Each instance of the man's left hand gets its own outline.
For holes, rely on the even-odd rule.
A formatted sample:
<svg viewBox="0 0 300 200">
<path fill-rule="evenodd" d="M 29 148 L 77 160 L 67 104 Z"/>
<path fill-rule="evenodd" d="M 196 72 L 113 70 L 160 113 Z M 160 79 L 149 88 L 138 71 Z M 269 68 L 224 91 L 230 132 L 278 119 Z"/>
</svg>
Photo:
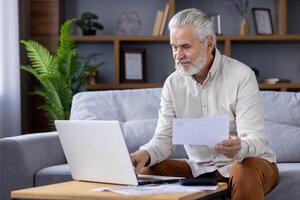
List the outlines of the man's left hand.
<svg viewBox="0 0 300 200">
<path fill-rule="evenodd" d="M 233 158 L 236 154 L 238 154 L 241 149 L 241 141 L 239 137 L 235 136 L 231 136 L 230 139 L 223 140 L 223 141 L 217 144 L 213 147 L 216 152 L 216 153 L 225 155 L 225 156 L 229 158 Z"/>
</svg>

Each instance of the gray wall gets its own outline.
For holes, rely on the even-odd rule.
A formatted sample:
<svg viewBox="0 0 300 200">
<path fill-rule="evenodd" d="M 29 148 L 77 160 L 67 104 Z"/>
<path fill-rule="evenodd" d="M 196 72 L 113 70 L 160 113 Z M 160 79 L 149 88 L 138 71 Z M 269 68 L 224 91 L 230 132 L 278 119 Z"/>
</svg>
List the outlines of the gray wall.
<svg viewBox="0 0 300 200">
<path fill-rule="evenodd" d="M 288 16 L 287 14 L 288 21 L 287 26 L 288 24 L 288 33 L 293 34 L 299 34 L 300 32 L 300 21 L 299 23 L 300 2 L 299 0 L 288 0 Z"/>
<path fill-rule="evenodd" d="M 272 77 L 287 78 L 295 82 L 300 82 L 300 42 L 234 42 L 232 45 L 232 57 L 260 70 L 259 80 Z M 136 34 L 141 35 L 151 35 L 155 17 L 157 10 L 163 10 L 167 0 L 66 0 L 65 9 L 64 13 L 66 18 L 79 18 L 82 13 L 86 11 L 94 12 L 99 16 L 99 20 L 104 24 L 105 28 L 101 34 L 105 34 L 109 35 L 120 34 L 116 29 L 116 23 L 122 12 L 135 11 L 138 15 L 142 23 L 141 30 Z M 167 76 L 173 69 L 173 62 L 171 54 L 171 50 L 167 42 L 123 42 L 120 47 L 129 48 L 142 48 L 146 49 L 147 70 L 147 76 L 148 82 L 163 82 Z M 209 13 L 217 13 L 221 15 L 222 31 L 223 35 L 235 35 L 239 34 L 239 26 L 241 18 L 232 3 L 232 0 L 176 0 L 176 11 L 191 7 L 200 8 Z M 114 67 L 113 54 L 113 42 L 106 43 L 80 43 L 79 46 L 83 55 L 94 53 L 104 53 L 97 60 L 106 62 L 100 70 L 98 81 L 104 83 L 113 82 Z M 293 34 L 300 34 L 300 28 L 299 24 L 300 16 L 299 12 L 300 8 L 300 0 L 288 0 L 288 33 Z M 275 33 L 278 33 L 277 18 L 277 0 L 250 0 L 250 8 L 257 7 L 271 9 L 273 25 Z M 251 28 L 251 34 L 255 34 L 255 30 L 251 10 L 247 14 Z M 219 43 L 218 47 L 223 53 L 223 43 Z M 81 34 L 79 30 L 77 28 L 77 34 Z"/>
</svg>

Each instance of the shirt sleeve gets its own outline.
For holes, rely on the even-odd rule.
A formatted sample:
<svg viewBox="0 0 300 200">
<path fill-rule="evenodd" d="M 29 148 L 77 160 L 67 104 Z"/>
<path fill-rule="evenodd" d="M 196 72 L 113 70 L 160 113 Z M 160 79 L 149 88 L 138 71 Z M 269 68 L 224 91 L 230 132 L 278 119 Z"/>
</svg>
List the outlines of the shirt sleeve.
<svg viewBox="0 0 300 200">
<path fill-rule="evenodd" d="M 236 117 L 237 133 L 241 140 L 241 144 L 242 148 L 238 155 L 236 156 L 236 160 L 241 161 L 247 157 L 256 157 L 264 153 L 267 142 L 266 137 L 264 131 L 264 121 L 259 90 L 259 89 L 255 75 L 251 70 L 247 75 L 241 82 L 238 89 L 237 100 L 236 113 Z"/>
<path fill-rule="evenodd" d="M 175 116 L 175 112 L 172 100 L 172 97 L 170 87 L 168 83 L 168 78 L 162 90 L 161 100 L 159 114 L 158 121 L 154 136 L 153 137 L 150 141 L 150 142 L 140 147 L 141 150 L 145 150 L 149 153 L 150 157 L 150 162 L 149 166 L 151 166 L 164 160 L 169 157 L 174 150 L 174 147 L 172 143 L 172 121 Z"/>
</svg>

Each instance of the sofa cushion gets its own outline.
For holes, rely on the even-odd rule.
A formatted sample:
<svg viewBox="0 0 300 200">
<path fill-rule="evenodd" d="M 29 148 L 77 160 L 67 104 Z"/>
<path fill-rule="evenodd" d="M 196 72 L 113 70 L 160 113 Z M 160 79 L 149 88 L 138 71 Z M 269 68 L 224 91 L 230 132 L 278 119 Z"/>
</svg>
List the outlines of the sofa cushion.
<svg viewBox="0 0 300 200">
<path fill-rule="evenodd" d="M 289 125 L 283 124 L 267 121 L 265 121 L 265 131 L 268 137 L 269 142 L 269 146 L 270 146 L 272 150 L 274 150 L 277 156 L 277 161 L 280 162 L 300 162 L 300 127 Z"/>
<path fill-rule="evenodd" d="M 265 199 L 268 200 L 272 200 L 293 199 L 299 199 L 300 193 L 299 187 L 300 173 L 300 163 L 280 163 L 278 164 L 279 172 L 279 180 L 278 184 L 270 193 L 266 195 Z"/>
<path fill-rule="evenodd" d="M 60 164 L 62 165 L 57 165 L 44 168 L 36 172 L 34 179 L 35 183 L 34 185 L 37 186 L 45 185 L 62 182 L 73 180 L 72 178 L 68 164 Z"/>
<path fill-rule="evenodd" d="M 155 119 L 147 119 L 145 120 L 131 120 L 121 124 L 124 136 L 129 152 L 131 153 L 139 149 L 140 146 L 150 141 L 154 133 L 157 122 L 157 120 Z"/>
<path fill-rule="evenodd" d="M 300 127 L 300 92 L 284 92 L 268 91 L 264 91 L 260 93 L 261 95 L 265 120 L 266 120 L 283 124 L 287 124 Z"/>
<path fill-rule="evenodd" d="M 154 134 L 157 122 L 157 119 L 149 119 L 147 120 L 133 120 L 123 123 L 122 122 L 122 127 L 124 135 L 125 140 L 130 153 L 131 153 L 137 150 L 140 146 L 145 144 L 149 141 L 150 141 Z M 175 145 L 175 150 L 171 156 L 171 157 L 176 158 L 186 158 L 187 156 L 183 147 L 183 145 Z"/>
<path fill-rule="evenodd" d="M 106 91 L 82 92 L 75 95 L 72 102 L 72 106 L 70 120 L 118 120 L 123 122 L 138 119 L 150 119 L 157 118 L 158 114 L 159 106 L 160 102 L 161 88 L 157 88 L 155 89 L 142 89 L 115 91 Z"/>
</svg>

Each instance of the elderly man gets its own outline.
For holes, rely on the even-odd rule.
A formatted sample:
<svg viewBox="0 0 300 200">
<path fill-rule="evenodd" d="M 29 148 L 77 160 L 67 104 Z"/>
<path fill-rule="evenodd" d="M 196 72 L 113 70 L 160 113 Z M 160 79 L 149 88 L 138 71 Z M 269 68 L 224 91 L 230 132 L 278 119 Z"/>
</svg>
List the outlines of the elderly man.
<svg viewBox="0 0 300 200">
<path fill-rule="evenodd" d="M 220 181 L 228 182 L 232 199 L 239 199 L 243 200 L 250 199 L 264 199 L 264 195 L 276 185 L 278 178 L 275 153 L 268 147 L 264 129 L 264 122 L 260 99 L 259 90 L 255 76 L 252 70 L 244 64 L 221 54 L 216 47 L 216 39 L 213 29 L 213 23 L 204 11 L 196 9 L 187 9 L 176 14 L 169 22 L 170 36 L 170 42 L 175 62 L 176 71 L 169 76 L 165 82 L 162 92 L 158 123 L 152 140 L 130 155 L 138 173 L 146 174 L 159 175 L 193 177 L 213 177 Z M 190 159 L 168 159 L 173 150 L 172 139 L 172 118 L 197 118 L 217 116 L 227 114 L 230 120 L 230 137 L 213 146 L 193 145 L 185 145 L 185 149 Z"/>
</svg>

